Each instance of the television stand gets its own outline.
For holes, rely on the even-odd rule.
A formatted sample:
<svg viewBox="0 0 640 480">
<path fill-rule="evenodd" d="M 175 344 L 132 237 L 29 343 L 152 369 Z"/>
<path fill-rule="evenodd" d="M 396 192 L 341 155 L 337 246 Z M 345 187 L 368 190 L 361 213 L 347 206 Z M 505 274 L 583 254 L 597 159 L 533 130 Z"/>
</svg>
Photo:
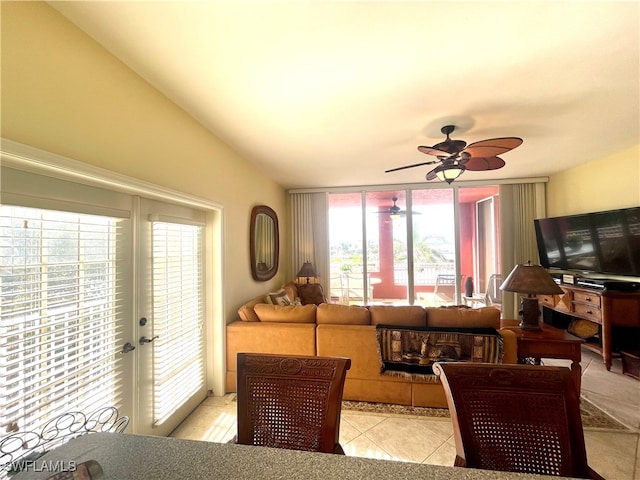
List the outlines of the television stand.
<svg viewBox="0 0 640 480">
<path fill-rule="evenodd" d="M 538 295 L 539 304 L 543 307 L 543 315 L 544 321 L 558 328 L 566 329 L 573 318 L 579 318 L 591 321 L 599 325 L 599 339 L 597 343 L 587 338 L 585 346 L 601 355 L 607 369 L 611 368 L 613 351 L 617 352 L 622 349 L 640 349 L 640 292 L 627 292 L 591 289 L 563 284 L 559 286 L 564 290 L 562 295 Z M 618 331 L 627 333 L 619 336 Z"/>
</svg>

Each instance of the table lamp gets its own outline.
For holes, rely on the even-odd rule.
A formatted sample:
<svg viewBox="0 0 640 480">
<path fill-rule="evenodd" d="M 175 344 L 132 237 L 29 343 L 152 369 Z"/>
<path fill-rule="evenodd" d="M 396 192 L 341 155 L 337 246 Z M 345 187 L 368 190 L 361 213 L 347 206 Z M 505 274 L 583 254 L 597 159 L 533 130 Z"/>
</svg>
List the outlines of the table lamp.
<svg viewBox="0 0 640 480">
<path fill-rule="evenodd" d="M 311 262 L 307 261 L 305 262 L 304 262 L 300 270 L 297 275 L 297 277 L 306 277 L 306 283 L 309 284 L 309 278 L 312 277 L 317 277 L 318 275 L 313 266 Z"/>
<path fill-rule="evenodd" d="M 531 265 L 530 260 L 526 265 L 522 264 L 517 264 L 499 288 L 504 291 L 527 294 L 527 297 L 521 297 L 521 309 L 519 313 L 521 317 L 521 321 L 519 327 L 526 330 L 540 330 L 539 320 L 540 312 L 536 295 L 564 294 L 563 290 L 557 285 L 547 271 L 541 265 Z"/>
</svg>

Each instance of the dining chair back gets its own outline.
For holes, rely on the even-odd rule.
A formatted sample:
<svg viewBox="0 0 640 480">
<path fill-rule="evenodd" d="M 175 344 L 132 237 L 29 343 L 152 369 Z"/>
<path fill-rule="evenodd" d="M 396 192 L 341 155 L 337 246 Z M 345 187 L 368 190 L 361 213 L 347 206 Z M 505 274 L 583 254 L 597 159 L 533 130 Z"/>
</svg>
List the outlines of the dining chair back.
<svg viewBox="0 0 640 480">
<path fill-rule="evenodd" d="M 456 450 L 455 466 L 502 471 L 558 476 L 602 479 L 599 475 L 588 466 L 582 422 L 580 414 L 580 401 L 571 372 L 567 367 L 471 363 L 444 363 L 436 363 L 433 368 L 443 384 L 453 425 Z"/>
<path fill-rule="evenodd" d="M 350 367 L 351 359 L 338 357 L 303 356 L 237 353 L 237 443 L 278 448 L 345 454 L 339 443 L 339 431 L 344 384 L 347 371 Z"/>
</svg>

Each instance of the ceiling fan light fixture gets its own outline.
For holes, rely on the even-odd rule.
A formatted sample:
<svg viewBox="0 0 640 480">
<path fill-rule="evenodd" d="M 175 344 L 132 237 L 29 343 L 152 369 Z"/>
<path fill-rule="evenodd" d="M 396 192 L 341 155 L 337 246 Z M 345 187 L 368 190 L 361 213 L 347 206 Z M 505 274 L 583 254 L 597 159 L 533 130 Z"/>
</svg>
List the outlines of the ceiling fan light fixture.
<svg viewBox="0 0 640 480">
<path fill-rule="evenodd" d="M 457 164 L 446 164 L 435 168 L 435 173 L 436 177 L 441 181 L 448 182 L 446 183 L 450 184 L 464 172 L 465 168 L 464 166 Z"/>
</svg>

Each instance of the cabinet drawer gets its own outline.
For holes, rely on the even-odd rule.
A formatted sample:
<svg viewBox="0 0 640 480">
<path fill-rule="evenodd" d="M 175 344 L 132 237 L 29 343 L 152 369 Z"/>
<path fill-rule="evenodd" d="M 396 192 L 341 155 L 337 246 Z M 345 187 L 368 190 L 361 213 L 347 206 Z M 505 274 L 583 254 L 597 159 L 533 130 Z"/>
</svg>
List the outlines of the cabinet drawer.
<svg viewBox="0 0 640 480">
<path fill-rule="evenodd" d="M 596 306 L 597 308 L 601 308 L 601 296 L 597 294 L 586 292 L 576 291 L 573 295 L 574 302 L 586 303 L 592 305 Z"/>
<path fill-rule="evenodd" d="M 581 304 L 577 303 L 573 305 L 575 314 L 584 318 L 591 320 L 600 324 L 602 323 L 602 313 L 600 309 L 592 305 L 586 304 Z"/>
<path fill-rule="evenodd" d="M 558 311 L 565 312 L 570 312 L 571 301 L 570 296 L 565 294 L 563 295 L 537 295 L 540 305 L 548 307 Z"/>
<path fill-rule="evenodd" d="M 538 295 L 537 297 L 540 303 L 545 306 L 552 308 L 554 308 L 556 304 L 556 297 L 552 295 Z"/>
</svg>

